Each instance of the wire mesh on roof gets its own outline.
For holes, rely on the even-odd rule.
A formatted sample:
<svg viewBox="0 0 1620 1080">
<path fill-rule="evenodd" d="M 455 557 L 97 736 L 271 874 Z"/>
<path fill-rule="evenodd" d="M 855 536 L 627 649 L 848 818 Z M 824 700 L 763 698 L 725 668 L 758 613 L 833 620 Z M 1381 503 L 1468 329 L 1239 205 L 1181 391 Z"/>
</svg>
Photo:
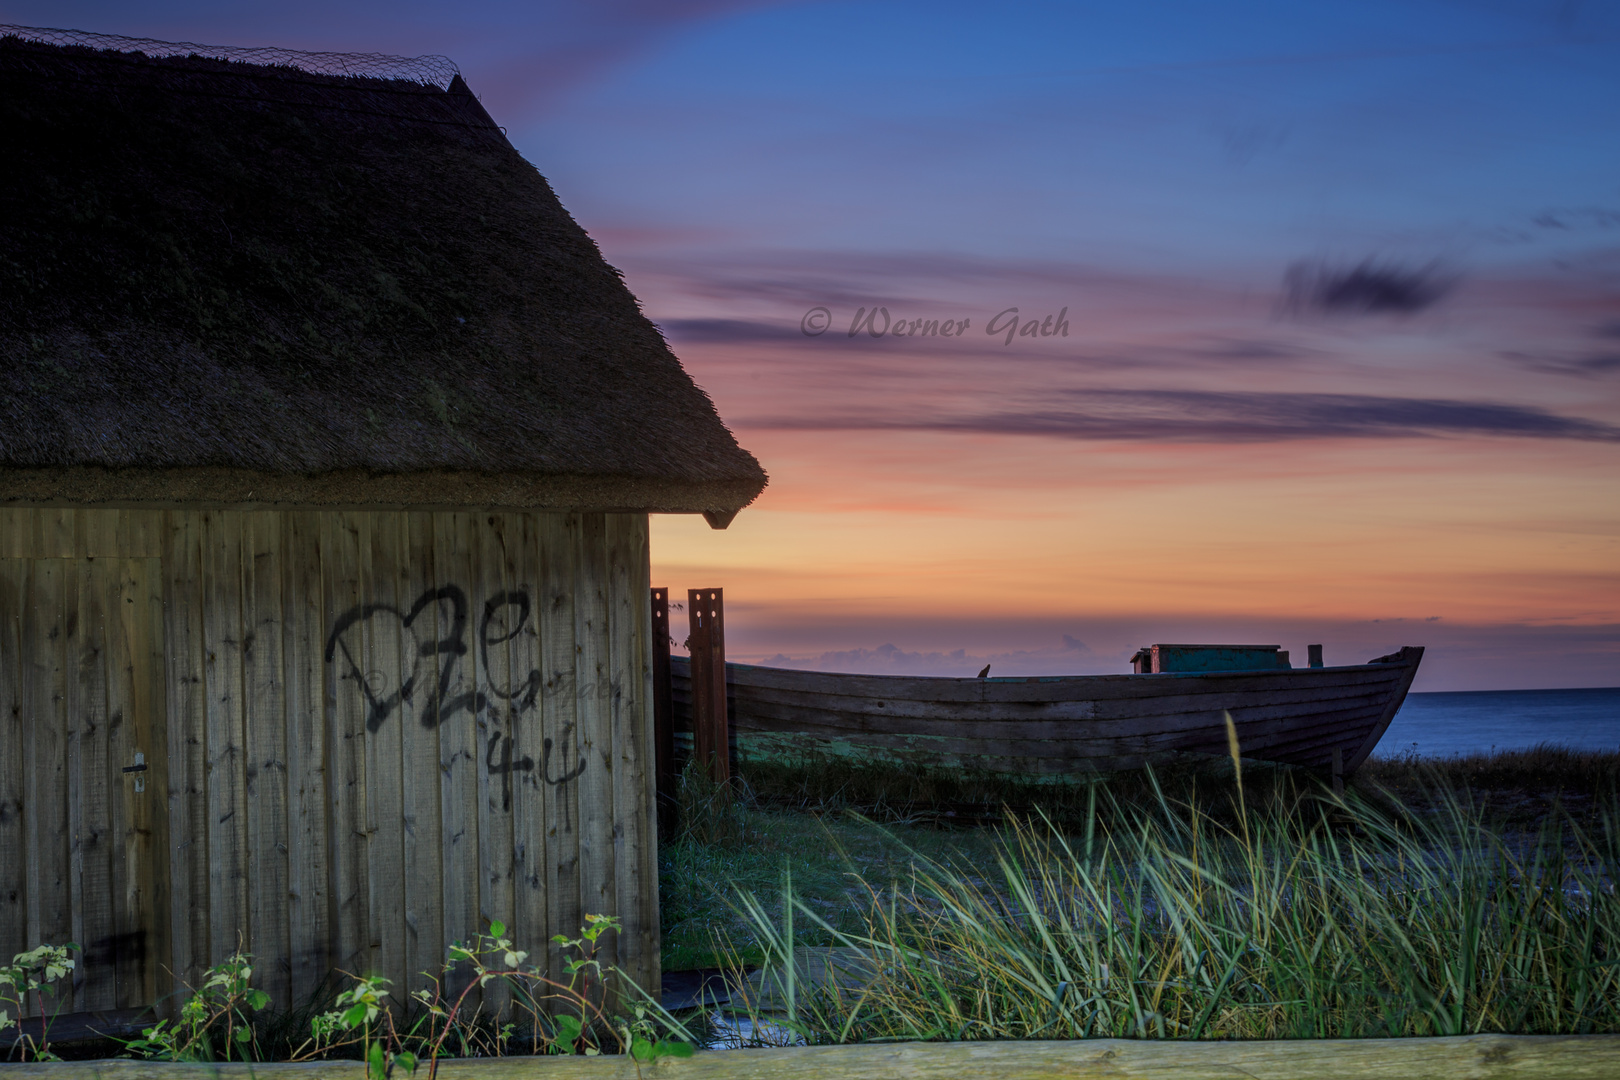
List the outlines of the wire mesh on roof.
<svg viewBox="0 0 1620 1080">
<path fill-rule="evenodd" d="M 189 42 L 171 42 L 73 30 L 0 24 L 0 36 L 63 46 L 80 46 L 94 49 L 141 53 L 149 57 L 193 56 L 258 65 L 285 66 L 316 74 L 407 81 L 447 89 L 459 71 L 454 62 L 442 55 L 426 55 L 412 58 L 373 53 L 314 52 L 268 47 L 213 46 Z"/>
</svg>

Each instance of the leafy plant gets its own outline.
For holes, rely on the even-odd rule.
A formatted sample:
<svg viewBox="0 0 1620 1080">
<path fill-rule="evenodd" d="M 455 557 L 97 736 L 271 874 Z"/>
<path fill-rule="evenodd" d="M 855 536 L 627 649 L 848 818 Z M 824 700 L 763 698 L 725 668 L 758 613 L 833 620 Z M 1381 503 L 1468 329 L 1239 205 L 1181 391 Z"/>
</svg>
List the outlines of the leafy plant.
<svg viewBox="0 0 1620 1080">
<path fill-rule="evenodd" d="M 253 971 L 251 954 L 239 952 L 207 970 L 201 986 L 190 990 L 176 1021 L 163 1020 L 143 1030 L 141 1038 L 124 1042 L 127 1050 L 143 1058 L 171 1061 L 260 1060 L 262 1056 L 252 1015 L 268 1006 L 269 995 L 250 986 Z"/>
<path fill-rule="evenodd" d="M 58 1060 L 49 1048 L 49 1029 L 51 1014 L 46 1002 L 47 991 L 55 992 L 50 985 L 68 976 L 74 970 L 75 962 L 70 955 L 79 946 L 70 943 L 59 946 L 44 944 L 23 953 L 15 954 L 11 965 L 0 968 L 0 1032 L 16 1025 L 19 1033 L 15 1045 L 23 1061 Z M 23 1017 L 29 995 L 35 996 L 39 1020 L 39 1035 L 37 1039 L 23 1027 Z"/>
<path fill-rule="evenodd" d="M 511 1017 L 525 1017 L 529 1054 L 596 1055 L 608 1050 L 628 1054 L 638 1063 L 692 1053 L 691 1043 L 670 1037 L 685 1030 L 663 1010 L 648 1003 L 631 1004 L 631 1017 L 608 1017 L 604 1011 L 606 975 L 596 953 L 602 935 L 621 929 L 617 918 L 591 914 L 575 938 L 556 934 L 554 943 L 577 954 L 563 962 L 564 981 L 554 980 L 541 968 L 527 963 L 529 953 L 518 949 L 499 920 L 470 943 L 454 943 L 430 988 L 412 994 L 413 1019 L 388 1004 L 388 981 L 376 976 L 350 976 L 354 983 L 336 998 L 334 1008 L 313 1018 L 310 1039 L 293 1054 L 293 1061 L 322 1057 L 352 1048 L 367 1062 L 370 1080 L 387 1080 L 400 1069 L 414 1073 L 425 1060 L 432 1078 L 442 1056 L 503 1056 L 517 1049 L 520 1030 Z M 490 999 L 504 1000 L 511 1012 L 502 1017 L 484 1013 Z"/>
</svg>

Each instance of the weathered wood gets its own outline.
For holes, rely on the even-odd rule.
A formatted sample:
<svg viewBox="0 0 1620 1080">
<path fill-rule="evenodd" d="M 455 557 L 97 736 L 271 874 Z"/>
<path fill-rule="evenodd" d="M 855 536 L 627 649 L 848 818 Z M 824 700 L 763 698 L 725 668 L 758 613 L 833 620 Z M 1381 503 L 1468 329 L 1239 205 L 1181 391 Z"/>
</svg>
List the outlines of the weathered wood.
<svg viewBox="0 0 1620 1080">
<path fill-rule="evenodd" d="M 74 938 L 83 950 L 84 962 L 74 968 L 75 1008 L 85 1010 L 116 1008 L 117 956 L 119 949 L 111 835 L 114 805 L 110 790 L 108 733 L 106 601 L 112 589 L 107 560 L 74 559 L 68 577 L 76 594 L 66 606 L 69 613 L 68 652 L 69 807 L 73 838 L 72 870 Z"/>
<path fill-rule="evenodd" d="M 653 811 L 658 794 L 652 716 L 657 649 L 651 645 L 652 627 L 647 515 L 607 514 L 607 552 L 613 722 L 612 735 L 615 877 L 622 930 L 618 944 L 620 966 L 639 987 L 652 990 L 660 986 L 658 896 L 658 832 Z M 663 653 L 667 668 L 667 630 Z"/>
<path fill-rule="evenodd" d="M 729 742 L 727 707 L 727 674 L 724 656 L 723 590 L 719 589 L 688 590 L 691 717 L 695 758 L 718 784 L 728 783 L 730 775 Z"/>
<path fill-rule="evenodd" d="M 803 752 L 846 745 L 929 764 L 954 764 L 1009 772 L 1050 774 L 1129 767 L 1182 754 L 1226 754 L 1225 714 L 1232 714 L 1244 756 L 1326 769 L 1337 752 L 1347 772 L 1367 756 L 1410 687 L 1423 651 L 1409 648 L 1399 662 L 1257 673 L 1190 673 L 997 679 L 866 676 L 727 665 L 728 689 L 736 710 L 731 722 L 757 753 Z M 672 660 L 673 697 L 689 703 L 695 753 L 702 754 L 697 661 Z"/>
<path fill-rule="evenodd" d="M 243 710 L 245 733 L 244 791 L 248 833 L 249 921 L 257 987 L 269 993 L 275 1008 L 291 1008 L 291 936 L 288 907 L 289 877 L 287 734 L 283 647 L 282 579 L 284 572 L 280 515 L 268 511 L 243 514 L 242 555 L 243 637 Z"/>
<path fill-rule="evenodd" d="M 431 706 L 437 726 L 441 775 L 442 855 L 444 902 L 443 910 L 445 939 L 467 941 L 484 928 L 480 921 L 479 776 L 483 768 L 475 717 L 459 703 L 474 703 L 476 691 L 475 651 L 467 648 L 469 614 L 466 588 L 473 579 L 472 540 L 475 516 L 464 513 L 434 513 L 434 568 L 441 596 L 431 607 L 436 617 L 438 689 Z M 469 980 L 464 966 L 448 982 L 447 991 L 458 995 Z M 477 993 L 474 989 L 471 1003 L 477 1005 Z"/>
<path fill-rule="evenodd" d="M 591 765 L 583 756 L 579 733 L 575 599 L 580 529 L 578 515 L 548 515 L 541 519 L 541 593 L 537 605 L 542 653 L 541 728 L 543 739 L 539 765 L 547 791 L 548 924 L 559 934 L 575 937 L 582 922 L 579 816 L 584 809 L 579 800 L 579 775 Z M 547 941 L 548 970 L 561 972 L 563 962 L 560 947 Z"/>
<path fill-rule="evenodd" d="M 131 664 L 129 715 L 133 741 L 146 761 L 147 770 L 129 775 L 126 781 L 128 795 L 133 799 L 129 834 L 125 841 L 136 891 L 133 924 L 143 936 L 141 983 L 143 996 L 131 1005 L 145 1005 L 165 999 L 173 992 L 172 925 L 169 917 L 172 903 L 167 836 L 169 778 L 165 670 L 164 614 L 162 565 L 160 558 L 143 556 L 126 560 L 124 617 Z M 126 512 L 124 522 L 136 515 Z M 137 550 L 148 550 L 140 545 L 130 545 Z"/>
<path fill-rule="evenodd" d="M 865 1044 L 704 1052 L 691 1057 L 640 1065 L 624 1056 L 511 1058 L 440 1061 L 436 1069 L 438 1080 L 733 1080 L 1059 1080 L 1230 1080 L 1234 1077 L 1285 1080 L 1330 1076 L 1337 1080 L 1609 1080 L 1620 1073 L 1620 1036 L 1533 1036 L 1475 1035 L 1443 1038 L 1302 1041 L 1196 1042 L 1103 1039 L 1076 1041 Z M 365 1067 L 359 1062 L 317 1062 L 298 1064 L 181 1064 L 117 1060 L 10 1065 L 7 1074 L 20 1080 L 173 1080 L 262 1077 L 361 1080 Z"/>
<path fill-rule="evenodd" d="M 0 867 L 27 868 L 29 848 L 27 824 L 31 815 L 24 777 L 34 764 L 28 758 L 27 727 L 34 723 L 23 687 L 21 605 L 27 590 L 28 563 L 17 557 L 0 558 Z M 28 946 L 28 885 L 26 879 L 0 880 L 0 962 L 5 962 Z M 9 521 L 0 517 L 0 543 L 9 546 Z"/>
<path fill-rule="evenodd" d="M 363 650 L 364 561 L 370 559 L 369 515 L 358 513 L 322 514 L 323 583 L 325 587 L 327 729 L 329 858 L 331 918 L 335 933 L 334 966 L 359 975 L 369 970 L 372 938 L 368 915 L 369 894 L 365 805 L 365 774 L 366 680 L 370 661 Z"/>
<path fill-rule="evenodd" d="M 91 567 L 105 572 L 105 652 L 103 656 L 107 721 L 108 840 L 114 924 L 111 943 L 99 951 L 100 966 L 112 968 L 114 1008 L 127 1008 L 156 999 L 145 976 L 148 929 L 152 922 L 152 912 L 141 912 L 140 869 L 140 836 L 135 824 L 138 804 L 144 800 L 147 762 L 135 728 L 138 722 L 134 690 L 135 666 L 129 623 L 124 611 L 135 604 L 134 588 L 123 560 L 102 556 Z M 137 754 L 141 754 L 140 772 L 125 774 L 123 768 L 134 768 Z"/>
<path fill-rule="evenodd" d="M 656 758 L 656 792 L 659 833 L 662 838 L 672 838 L 677 816 L 674 723 L 670 662 L 670 636 L 669 591 L 667 587 L 651 588 L 650 599 L 652 703 L 654 722 L 654 750 Z"/>
<path fill-rule="evenodd" d="M 203 615 L 202 532 L 201 513 L 193 511 L 173 511 L 166 515 L 164 556 L 165 618 L 169 785 L 168 837 L 171 905 L 170 922 L 174 978 L 179 985 L 196 986 L 209 961 L 212 914 L 210 906 L 208 844 L 207 709 L 205 698 Z"/>
<path fill-rule="evenodd" d="M 411 597 L 401 595 L 405 565 L 401 514 L 373 512 L 369 517 L 370 554 L 365 582 L 365 605 L 371 615 L 361 621 L 360 647 L 364 650 L 367 715 L 364 738 L 366 783 L 364 791 L 367 836 L 367 921 L 370 937 L 369 970 L 383 975 L 404 994 L 411 981 L 406 962 L 406 939 L 404 869 L 403 737 L 406 703 L 416 658 L 405 656 L 414 634 L 404 621 L 410 610 Z"/>
<path fill-rule="evenodd" d="M 200 514 L 203 549 L 202 608 L 208 810 L 206 839 L 210 922 L 206 968 L 239 951 L 252 951 L 248 871 L 249 837 L 246 798 L 246 742 L 243 711 L 244 696 L 242 574 L 242 515 L 210 511 Z"/>
<path fill-rule="evenodd" d="M 290 946 L 290 1000 L 302 1003 L 325 981 L 332 963 L 327 825 L 326 714 L 323 689 L 326 670 L 322 613 L 320 523 L 317 514 L 295 511 L 283 517 L 283 621 L 288 790 L 288 927 Z"/>
<path fill-rule="evenodd" d="M 489 625 L 479 633 L 480 640 L 499 641 L 507 647 L 510 678 L 504 685 L 488 679 L 489 709 L 505 715 L 514 743 L 504 776 L 511 781 L 514 873 L 514 924 L 520 945 L 538 961 L 545 957 L 551 936 L 560 929 L 550 926 L 546 892 L 549 887 L 546 828 L 547 794 L 543 778 L 544 740 L 539 704 L 543 663 L 536 605 L 540 595 L 540 546 L 544 540 L 531 517 L 514 515 L 510 518 L 509 553 L 515 573 L 505 602 L 492 612 Z"/>
<path fill-rule="evenodd" d="M 31 564 L 21 616 L 23 700 L 31 722 L 25 727 L 25 757 L 29 765 L 24 778 L 25 799 L 29 809 L 26 887 L 29 944 L 64 944 L 73 940 L 70 866 L 72 838 L 68 807 L 69 788 L 67 754 L 67 657 L 66 612 L 69 562 L 59 559 L 38 559 Z M 71 988 L 58 999 L 63 1011 L 74 1011 Z"/>
<path fill-rule="evenodd" d="M 438 602 L 422 601 L 436 590 L 433 521 L 428 513 L 405 516 L 404 553 L 400 569 L 401 601 L 410 605 L 405 611 L 416 612 L 410 633 L 402 638 L 401 668 L 415 672 L 411 699 L 402 705 L 398 719 L 402 744 L 401 786 L 403 821 L 403 885 L 406 976 L 410 990 L 425 986 L 421 971 L 437 972 L 445 959 L 442 867 L 443 863 L 440 757 L 437 693 L 439 665 L 457 658 L 439 656 Z"/>
<path fill-rule="evenodd" d="M 457 723 L 475 722 L 481 762 L 478 828 L 481 867 L 480 918 L 484 926 L 498 922 L 520 938 L 519 947 L 528 952 L 530 928 L 515 926 L 515 867 L 511 784 L 515 762 L 523 757 L 499 697 L 513 682 L 510 641 L 504 631 L 491 625 L 498 618 L 504 627 L 507 591 L 513 580 L 508 517 L 500 514 L 475 515 L 475 577 L 468 583 L 470 606 L 469 660 L 472 665 L 475 697 L 470 716 L 456 718 Z M 505 984 L 495 982 L 484 987 L 485 1006 L 497 1012 L 506 1008 L 511 996 Z"/>
<path fill-rule="evenodd" d="M 205 969 L 242 947 L 255 953 L 255 981 L 280 1009 L 299 1005 L 334 969 L 385 974 L 400 1000 L 443 960 L 447 941 L 470 938 L 498 918 L 537 961 L 561 967 L 551 934 L 576 935 L 586 912 L 619 915 L 626 930 L 604 940 L 600 959 L 656 984 L 656 849 L 649 816 L 653 794 L 645 515 L 160 510 L 0 509 L 0 600 L 0 945 L 75 940 L 88 947 L 66 1009 L 149 1005 L 177 981 L 197 985 Z"/>
<path fill-rule="evenodd" d="M 580 898 L 584 914 L 609 914 L 617 910 L 613 832 L 615 827 L 613 718 L 611 699 L 608 582 L 605 515 L 585 514 L 581 514 L 575 587 L 576 695 L 580 760 L 583 766 L 578 778 L 580 878 Z M 599 939 L 597 950 L 605 969 L 619 964 L 617 936 Z M 563 931 L 573 936 L 572 927 Z"/>
<path fill-rule="evenodd" d="M 0 559 L 34 559 L 35 509 L 27 507 L 0 507 Z"/>
</svg>

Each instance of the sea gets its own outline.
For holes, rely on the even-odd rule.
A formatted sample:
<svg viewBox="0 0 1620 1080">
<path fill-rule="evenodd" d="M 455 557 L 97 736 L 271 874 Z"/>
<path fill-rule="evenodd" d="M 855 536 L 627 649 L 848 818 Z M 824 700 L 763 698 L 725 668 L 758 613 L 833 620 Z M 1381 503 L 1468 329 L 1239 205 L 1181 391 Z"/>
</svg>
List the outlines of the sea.
<svg viewBox="0 0 1620 1080">
<path fill-rule="evenodd" d="M 1581 750 L 1620 750 L 1620 687 L 1612 688 L 1411 693 L 1374 751 L 1375 757 L 1392 757 L 1410 753 L 1427 757 L 1444 757 L 1496 750 L 1526 749 L 1544 743 Z"/>
</svg>

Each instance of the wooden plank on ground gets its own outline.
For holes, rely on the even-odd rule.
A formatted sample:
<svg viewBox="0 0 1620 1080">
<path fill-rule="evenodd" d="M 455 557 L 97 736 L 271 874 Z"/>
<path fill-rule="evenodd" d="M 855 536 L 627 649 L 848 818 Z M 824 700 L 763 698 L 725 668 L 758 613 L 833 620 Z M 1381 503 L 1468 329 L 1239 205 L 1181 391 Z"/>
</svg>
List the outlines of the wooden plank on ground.
<svg viewBox="0 0 1620 1080">
<path fill-rule="evenodd" d="M 437 1080 L 889 1080 L 1230 1080 L 1237 1077 L 1282 1080 L 1327 1076 L 1340 1080 L 1605 1080 L 1620 1074 L 1620 1036 L 1518 1036 L 1492 1034 L 1442 1038 L 1197 1042 L 1169 1040 L 1001 1041 L 993 1042 L 859 1044 L 701 1052 L 691 1057 L 641 1065 L 626 1056 L 507 1058 L 441 1061 L 436 1068 Z M 315 1062 L 296 1064 L 183 1064 L 118 1060 L 13 1065 L 6 1068 L 14 1080 L 294 1080 L 363 1080 L 364 1064 L 357 1062 Z"/>
<path fill-rule="evenodd" d="M 647 518 L 643 513 L 606 515 L 611 689 L 614 829 L 613 833 L 616 906 L 623 928 L 619 938 L 618 964 L 639 987 L 653 988 L 660 986 L 656 801 L 656 756 L 653 745 L 651 624 Z"/>
<path fill-rule="evenodd" d="M 202 970 L 207 966 L 212 918 L 208 872 L 208 740 L 202 608 L 202 524 L 200 511 L 166 511 L 163 535 L 164 636 L 166 644 L 166 687 L 168 730 L 168 833 L 172 970 L 177 987 L 198 985 Z"/>
<path fill-rule="evenodd" d="M 402 786 L 404 694 L 415 660 L 404 657 L 411 631 L 403 624 L 411 599 L 400 597 L 405 558 L 402 513 L 385 511 L 370 514 L 370 569 L 364 580 L 369 616 L 361 622 L 368 696 L 365 742 L 366 778 L 368 917 L 371 939 L 370 967 L 388 978 L 402 996 L 407 985 L 404 867 L 404 815 Z"/>
<path fill-rule="evenodd" d="M 403 878 L 405 960 L 409 990 L 428 988 L 422 971 L 437 973 L 446 959 L 443 909 L 441 785 L 439 731 L 437 723 L 438 655 L 438 602 L 432 598 L 438 587 L 434 574 L 433 514 L 425 512 L 402 513 L 404 533 L 400 578 L 400 602 L 407 615 L 415 614 L 408 633 L 403 636 L 402 669 L 414 673 L 410 699 L 400 708 L 399 729 L 402 742 Z"/>
<path fill-rule="evenodd" d="M 580 770 L 590 763 L 580 757 L 575 599 L 580 523 L 577 514 L 538 514 L 541 565 L 536 609 L 542 653 L 541 724 L 543 736 L 540 766 L 547 793 L 548 925 L 566 938 L 576 937 L 582 922 L 578 793 Z M 564 980 L 562 951 L 554 944 L 547 944 L 547 966 L 552 979 Z"/>
<path fill-rule="evenodd" d="M 303 1004 L 320 987 L 331 967 L 326 772 L 326 716 L 323 687 L 327 666 L 323 659 L 321 514 L 293 510 L 283 515 L 283 664 L 287 738 L 288 842 L 288 928 L 291 951 L 290 996 L 295 1005 Z"/>
<path fill-rule="evenodd" d="M 0 963 L 8 962 L 13 955 L 32 947 L 28 942 L 28 820 L 31 816 L 24 777 L 30 767 L 25 727 L 35 722 L 30 712 L 23 681 L 22 606 L 27 597 L 29 561 L 14 557 L 0 558 Z M 14 511 L 0 511 L 0 536 L 6 536 L 4 515 Z"/>
<path fill-rule="evenodd" d="M 328 818 L 333 929 L 335 933 L 335 967 L 360 975 L 370 968 L 371 939 L 368 915 L 369 897 L 365 795 L 366 658 L 363 646 L 363 584 L 370 558 L 369 514 L 356 512 L 336 512 L 321 514 L 326 636 L 325 641 L 328 749 Z"/>
<path fill-rule="evenodd" d="M 249 835 L 246 796 L 247 747 L 244 726 L 244 697 L 243 514 L 232 511 L 208 511 L 201 513 L 205 724 L 207 733 L 207 825 L 206 848 L 210 903 L 209 955 L 203 966 L 217 964 L 239 951 L 255 952 L 249 905 Z"/>
<path fill-rule="evenodd" d="M 248 844 L 249 915 L 253 936 L 255 985 L 270 995 L 273 1009 L 284 1010 L 291 1008 L 291 949 L 288 906 L 289 874 L 287 735 L 283 664 L 283 571 L 282 532 L 279 512 L 243 512 L 242 586 L 243 608 L 243 710 L 246 754 L 245 781 Z"/>
</svg>

